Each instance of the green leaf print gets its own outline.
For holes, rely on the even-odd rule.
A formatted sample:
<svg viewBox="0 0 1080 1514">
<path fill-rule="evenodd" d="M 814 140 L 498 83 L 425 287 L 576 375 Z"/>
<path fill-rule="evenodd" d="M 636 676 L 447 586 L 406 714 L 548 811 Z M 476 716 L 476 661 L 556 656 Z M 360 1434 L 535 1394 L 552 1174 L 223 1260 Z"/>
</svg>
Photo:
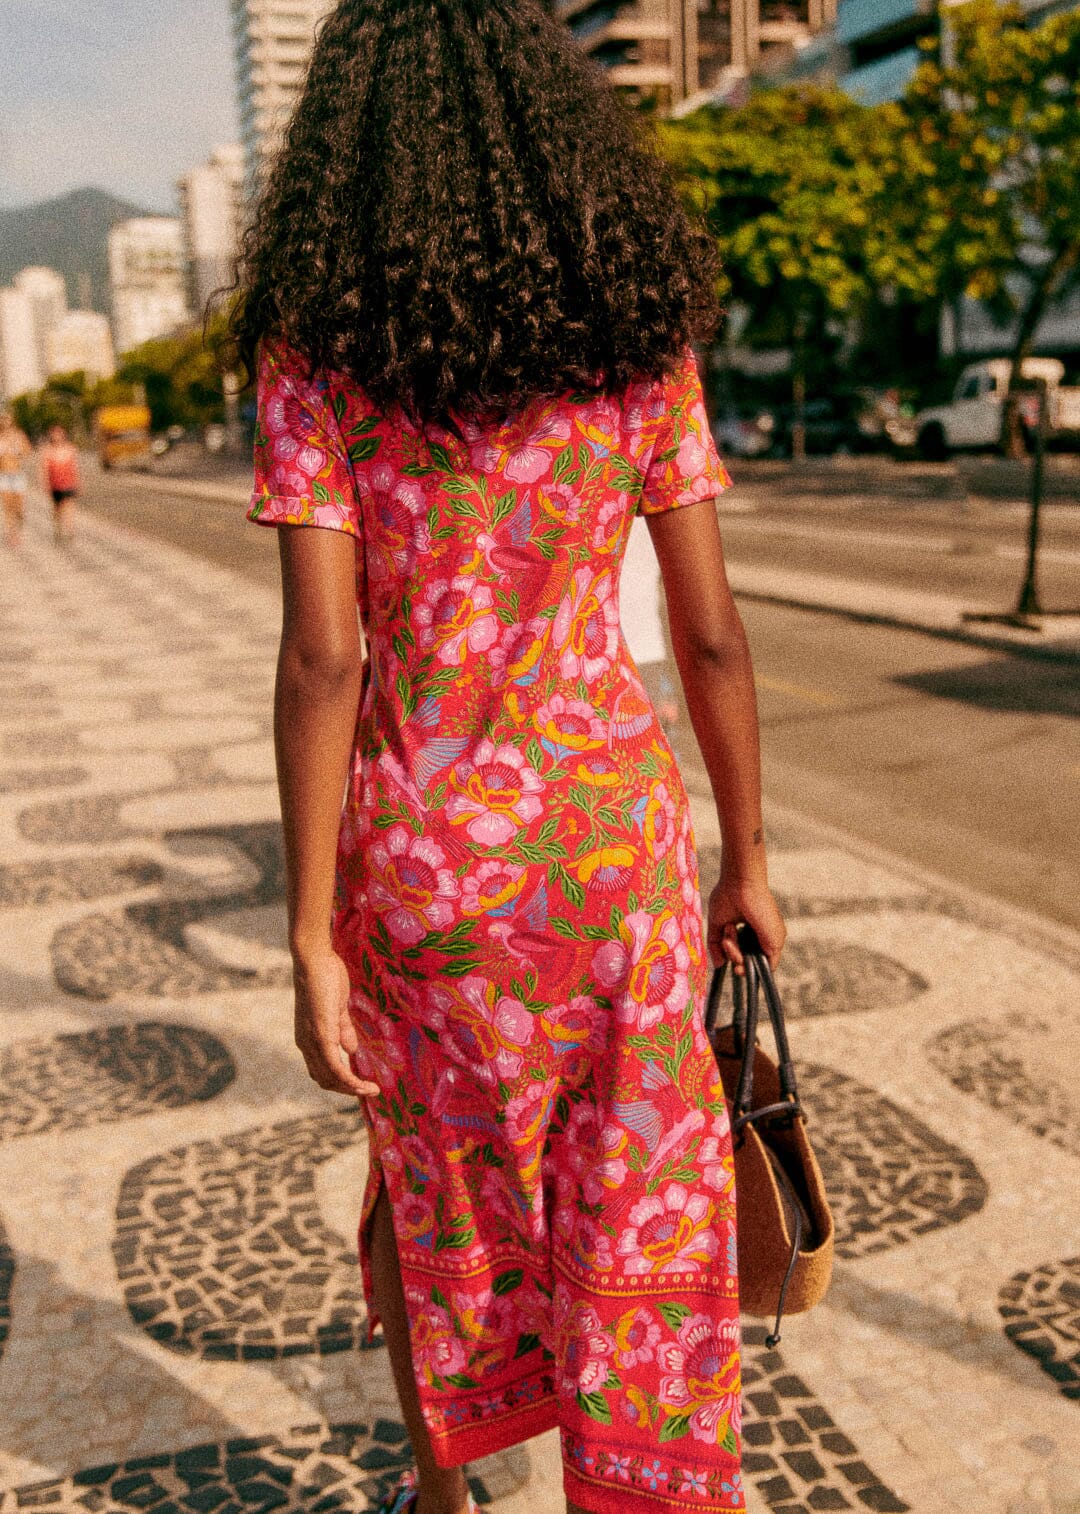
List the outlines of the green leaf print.
<svg viewBox="0 0 1080 1514">
<path fill-rule="evenodd" d="M 432 1287 L 430 1298 L 432 1303 L 439 1307 L 450 1310 L 450 1304 L 447 1298 L 436 1285 Z"/>
<path fill-rule="evenodd" d="M 555 932 L 564 938 L 577 941 L 581 939 L 579 933 L 569 921 L 559 917 L 553 917 L 550 921 L 551 927 Z M 588 927 L 584 928 L 588 931 Z"/>
<path fill-rule="evenodd" d="M 583 909 L 585 904 L 585 888 L 571 876 L 565 867 L 560 864 L 558 872 L 558 881 L 564 895 L 570 903 L 579 909 Z"/>
<path fill-rule="evenodd" d="M 590 1418 L 604 1425 L 610 1425 L 612 1421 L 611 1411 L 601 1392 L 595 1391 L 587 1395 L 578 1390 L 576 1394 L 576 1400 L 578 1405 Z"/>
<path fill-rule="evenodd" d="M 493 1283 L 493 1292 L 495 1296 L 503 1296 L 512 1292 L 520 1287 L 524 1279 L 524 1273 L 522 1269 L 513 1269 L 496 1276 Z"/>
<path fill-rule="evenodd" d="M 668 1301 L 663 1301 L 658 1306 L 659 1312 L 669 1326 L 673 1329 L 677 1329 L 686 1318 L 693 1312 L 687 1305 Z"/>
<path fill-rule="evenodd" d="M 556 457 L 553 467 L 553 481 L 557 484 L 562 481 L 564 476 L 574 468 L 574 455 L 572 446 L 568 444 Z"/>
<path fill-rule="evenodd" d="M 466 1374 L 453 1374 L 445 1377 L 443 1381 L 450 1386 L 461 1389 L 471 1389 L 479 1387 L 479 1382 Z"/>
<path fill-rule="evenodd" d="M 611 930 L 615 937 L 621 938 L 621 930 L 624 920 L 624 915 L 617 905 L 613 904 L 611 910 L 609 918 Z"/>
<path fill-rule="evenodd" d="M 517 491 L 511 490 L 494 501 L 491 518 L 493 524 L 497 525 L 511 514 L 517 505 Z"/>
<path fill-rule="evenodd" d="M 604 1386 L 606 1390 L 615 1390 L 622 1386 L 620 1376 L 614 1371 L 609 1369 L 606 1381 Z"/>
<path fill-rule="evenodd" d="M 324 484 L 316 480 L 313 484 L 313 493 L 316 500 L 320 503 L 327 504 L 331 502 L 331 497 L 330 492 Z"/>
<path fill-rule="evenodd" d="M 379 452 L 381 445 L 381 439 L 375 436 L 368 436 L 350 444 L 348 451 L 349 461 L 354 465 L 371 459 Z"/>
<path fill-rule="evenodd" d="M 730 1425 L 721 1444 L 722 1449 L 732 1455 L 736 1454 L 738 1449 L 737 1437 Z"/>
<path fill-rule="evenodd" d="M 689 1433 L 690 1423 L 690 1415 L 673 1415 L 667 1419 L 660 1430 L 659 1441 L 663 1443 L 684 1437 Z"/>
<path fill-rule="evenodd" d="M 441 444 L 431 443 L 428 449 L 432 461 L 439 470 L 450 475 L 456 475 L 456 470 L 454 464 L 448 452 Z"/>
<path fill-rule="evenodd" d="M 541 1338 L 535 1334 L 523 1334 L 519 1336 L 514 1356 L 515 1360 L 522 1358 L 539 1348 L 541 1344 Z"/>
</svg>

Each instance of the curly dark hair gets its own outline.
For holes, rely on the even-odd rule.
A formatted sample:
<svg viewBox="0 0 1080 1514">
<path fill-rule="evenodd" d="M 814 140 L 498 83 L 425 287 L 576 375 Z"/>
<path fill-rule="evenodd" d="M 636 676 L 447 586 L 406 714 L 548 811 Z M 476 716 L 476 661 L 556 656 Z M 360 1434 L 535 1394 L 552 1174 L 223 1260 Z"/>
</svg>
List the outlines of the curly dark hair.
<svg viewBox="0 0 1080 1514">
<path fill-rule="evenodd" d="M 631 111 L 538 0 L 342 0 L 320 29 L 303 94 L 245 240 L 233 336 L 250 373 L 261 339 L 282 338 L 315 369 L 351 375 L 381 408 L 395 404 L 419 419 L 508 412 L 540 394 L 608 388 L 667 372 L 687 342 L 707 339 L 718 321 L 716 244 L 686 214 L 645 119 Z"/>
</svg>

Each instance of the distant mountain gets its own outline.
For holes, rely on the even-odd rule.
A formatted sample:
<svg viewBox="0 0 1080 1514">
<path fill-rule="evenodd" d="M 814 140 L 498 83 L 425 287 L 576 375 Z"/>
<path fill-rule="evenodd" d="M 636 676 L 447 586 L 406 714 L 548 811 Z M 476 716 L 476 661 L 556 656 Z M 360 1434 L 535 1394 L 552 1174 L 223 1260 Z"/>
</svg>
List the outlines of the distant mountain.
<svg viewBox="0 0 1080 1514">
<path fill-rule="evenodd" d="M 0 285 L 7 284 L 26 265 L 44 265 L 55 269 L 65 277 L 70 305 L 75 308 L 90 308 L 108 314 L 107 238 L 111 227 L 120 221 L 146 213 L 137 206 L 98 189 L 85 188 L 34 205 L 15 208 L 0 208 Z"/>
</svg>

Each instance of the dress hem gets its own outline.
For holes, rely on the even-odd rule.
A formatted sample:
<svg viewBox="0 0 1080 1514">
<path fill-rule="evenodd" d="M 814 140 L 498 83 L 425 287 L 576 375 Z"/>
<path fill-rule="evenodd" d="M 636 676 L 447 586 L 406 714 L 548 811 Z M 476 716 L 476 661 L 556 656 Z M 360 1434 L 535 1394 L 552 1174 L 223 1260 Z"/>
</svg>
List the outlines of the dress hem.
<svg viewBox="0 0 1080 1514">
<path fill-rule="evenodd" d="M 482 1423 L 440 1433 L 429 1432 L 434 1459 L 441 1468 L 453 1468 L 494 1454 L 534 1438 L 560 1426 L 558 1404 L 552 1396 L 535 1403 L 516 1409 Z"/>
</svg>

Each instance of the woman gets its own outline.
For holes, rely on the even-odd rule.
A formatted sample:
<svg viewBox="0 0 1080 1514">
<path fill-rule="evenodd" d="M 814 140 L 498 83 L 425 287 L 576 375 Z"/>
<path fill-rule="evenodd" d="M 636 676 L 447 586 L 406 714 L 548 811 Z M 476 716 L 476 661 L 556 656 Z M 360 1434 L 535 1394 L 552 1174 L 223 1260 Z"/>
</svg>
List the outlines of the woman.
<svg viewBox="0 0 1080 1514">
<path fill-rule="evenodd" d="M 637 122 L 533 0 L 343 0 L 321 31 L 305 91 L 249 238 L 237 337 L 261 387 L 253 519 L 280 531 L 285 616 L 275 711 L 299 1048 L 319 1085 L 361 1098 L 370 1133 L 371 1175 L 361 1223 L 361 1253 L 372 1324 L 381 1319 L 418 1465 L 390 1507 L 446 1514 L 470 1508 L 462 1464 L 559 1425 L 570 1510 L 744 1509 L 739 1476 L 739 1365 L 733 1181 L 728 1116 L 700 1018 L 709 960 L 739 961 L 733 926 L 749 920 L 775 959 L 785 931 L 765 878 L 754 690 L 746 641 L 726 583 L 714 499 L 728 482 L 711 442 L 689 342 L 715 324 L 715 269 L 707 239 L 691 228 Z M 668 595 L 674 646 L 724 829 L 723 875 L 712 897 L 705 950 L 687 797 L 619 629 L 618 576 L 629 527 L 637 510 L 648 516 Z"/>
<path fill-rule="evenodd" d="M 21 545 L 25 515 L 25 503 L 28 486 L 26 466 L 33 449 L 27 436 L 17 425 L 9 412 L 0 410 L 0 506 L 3 512 L 6 545 L 15 550 Z"/>
<path fill-rule="evenodd" d="M 54 508 L 54 534 L 58 545 L 71 542 L 74 532 L 75 501 L 79 490 L 79 466 L 78 453 L 63 426 L 58 424 L 50 427 L 40 454 L 42 485 L 51 495 Z"/>
</svg>

